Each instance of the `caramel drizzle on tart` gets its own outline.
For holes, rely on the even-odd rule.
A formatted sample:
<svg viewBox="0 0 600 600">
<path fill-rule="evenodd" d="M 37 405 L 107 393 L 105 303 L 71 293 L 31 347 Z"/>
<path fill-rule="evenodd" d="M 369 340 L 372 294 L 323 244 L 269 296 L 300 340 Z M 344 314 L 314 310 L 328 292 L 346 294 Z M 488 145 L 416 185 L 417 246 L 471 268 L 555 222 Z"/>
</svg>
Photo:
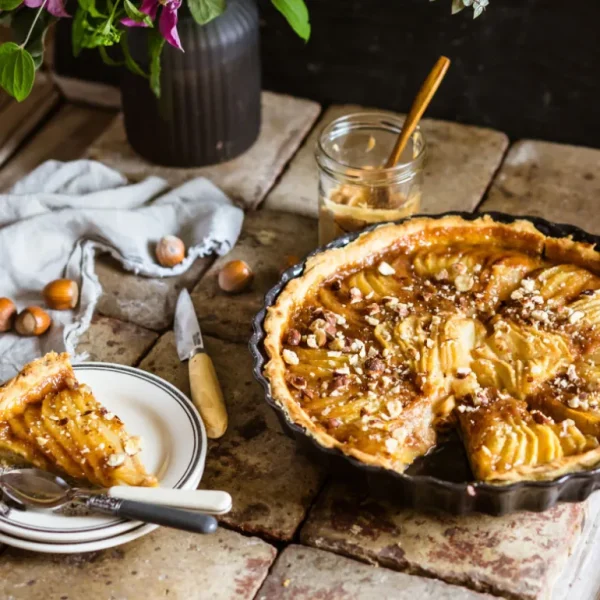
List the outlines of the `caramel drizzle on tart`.
<svg viewBox="0 0 600 600">
<path fill-rule="evenodd" d="M 459 429 L 476 479 L 496 482 L 549 477 L 600 462 L 600 278 L 584 267 L 549 259 L 544 253 L 543 236 L 536 231 L 513 231 L 510 226 L 499 226 L 500 230 L 470 236 L 467 222 L 459 222 L 462 229 L 457 242 L 450 229 L 425 230 L 402 239 L 402 226 L 396 226 L 401 243 L 326 276 L 282 312 L 280 304 L 270 311 L 267 330 L 273 336 L 273 321 L 284 321 L 277 343 L 267 338 L 266 347 L 273 357 L 273 348 L 278 346 L 283 366 L 282 375 L 287 390 L 282 391 L 273 360 L 267 368 L 277 398 L 286 400 L 290 415 L 308 428 L 324 445 L 334 445 L 366 462 L 400 471 L 435 446 L 439 432 L 451 426 Z M 564 240 L 572 257 L 574 242 Z M 378 229 L 366 236 L 376 240 Z M 462 220 L 452 216 L 452 225 Z"/>
</svg>

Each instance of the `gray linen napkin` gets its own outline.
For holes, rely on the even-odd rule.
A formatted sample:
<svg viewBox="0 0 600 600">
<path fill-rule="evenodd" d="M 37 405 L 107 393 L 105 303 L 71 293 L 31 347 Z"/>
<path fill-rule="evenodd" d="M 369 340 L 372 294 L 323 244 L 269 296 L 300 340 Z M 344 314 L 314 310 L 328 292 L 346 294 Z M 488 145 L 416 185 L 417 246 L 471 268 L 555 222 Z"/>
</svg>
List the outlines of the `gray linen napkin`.
<svg viewBox="0 0 600 600">
<path fill-rule="evenodd" d="M 81 160 L 67 163 L 49 160 L 21 180 L 6 194 L 0 196 L 0 295 L 13 299 L 20 310 L 31 304 L 44 305 L 40 293 L 46 283 L 63 276 L 73 279 L 80 283 L 80 302 L 74 311 L 49 311 L 53 319 L 51 330 L 38 338 L 24 338 L 11 333 L 0 334 L 0 382 L 14 375 L 26 362 L 51 350 L 75 352 L 79 337 L 89 327 L 96 303 L 102 291 L 94 270 L 95 251 L 107 251 L 122 264 L 124 269 L 146 276 L 156 277 L 171 276 L 185 272 L 196 258 L 214 253 L 222 256 L 233 247 L 239 235 L 243 219 L 243 211 L 233 205 L 226 195 L 205 178 L 194 179 L 175 189 L 169 189 L 165 180 L 152 176 L 138 183 L 129 184 L 121 174 L 95 161 Z M 178 235 L 188 248 L 186 259 L 174 268 L 161 267 L 154 257 L 154 246 L 161 237 L 168 234 Z"/>
</svg>

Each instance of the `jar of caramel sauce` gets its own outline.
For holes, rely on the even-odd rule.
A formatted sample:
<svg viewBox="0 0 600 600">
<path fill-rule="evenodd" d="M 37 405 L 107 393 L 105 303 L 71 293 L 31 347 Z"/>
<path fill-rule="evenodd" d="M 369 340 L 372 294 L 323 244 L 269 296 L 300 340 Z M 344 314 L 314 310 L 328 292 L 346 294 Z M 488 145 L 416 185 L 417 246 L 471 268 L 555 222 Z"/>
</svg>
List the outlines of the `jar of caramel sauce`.
<svg viewBox="0 0 600 600">
<path fill-rule="evenodd" d="M 385 168 L 385 164 L 393 148 L 404 120 L 393 114 L 382 112 L 368 112 L 348 115 L 335 120 L 323 129 L 316 148 L 316 158 L 319 169 L 319 244 L 323 245 L 345 233 L 360 230 L 373 223 L 396 220 L 419 212 L 422 192 L 423 168 L 426 146 L 422 132 L 418 127 L 409 141 L 398 164 L 390 168 Z"/>
</svg>

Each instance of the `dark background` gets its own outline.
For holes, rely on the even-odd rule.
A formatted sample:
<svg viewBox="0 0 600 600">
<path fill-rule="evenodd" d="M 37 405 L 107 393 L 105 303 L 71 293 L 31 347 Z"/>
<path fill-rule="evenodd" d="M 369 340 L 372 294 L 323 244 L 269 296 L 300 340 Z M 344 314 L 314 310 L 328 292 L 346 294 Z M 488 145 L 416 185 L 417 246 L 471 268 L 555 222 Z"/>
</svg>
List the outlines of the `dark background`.
<svg viewBox="0 0 600 600">
<path fill-rule="evenodd" d="M 264 88 L 311 98 L 323 103 L 356 103 L 406 112 L 421 82 L 440 54 L 448 56 L 453 63 L 429 111 L 428 116 L 501 129 L 512 138 L 535 138 L 600 147 L 600 0 L 492 0 L 483 15 L 474 21 L 469 8 L 452 17 L 450 0 L 307 0 L 312 22 L 312 37 L 306 45 L 294 35 L 267 0 L 258 0 L 261 6 Z"/>
<path fill-rule="evenodd" d="M 307 0 L 312 20 L 312 36 L 307 45 L 298 38 L 268 0 L 257 0 L 260 5 L 264 88 L 314 99 L 324 104 L 349 103 L 406 111 L 421 83 L 439 55 L 445 53 L 452 61 L 452 65 L 428 112 L 428 116 L 491 127 L 504 131 L 513 139 L 533 138 L 600 147 L 600 0 L 492 0 L 483 15 L 474 21 L 470 8 L 451 16 L 451 0 Z M 77 77 L 98 79 L 118 83 L 118 70 L 103 66 L 96 51 L 84 51 L 79 60 L 73 61 L 69 37 L 71 22 L 61 19 L 57 40 L 56 69 Z"/>
</svg>

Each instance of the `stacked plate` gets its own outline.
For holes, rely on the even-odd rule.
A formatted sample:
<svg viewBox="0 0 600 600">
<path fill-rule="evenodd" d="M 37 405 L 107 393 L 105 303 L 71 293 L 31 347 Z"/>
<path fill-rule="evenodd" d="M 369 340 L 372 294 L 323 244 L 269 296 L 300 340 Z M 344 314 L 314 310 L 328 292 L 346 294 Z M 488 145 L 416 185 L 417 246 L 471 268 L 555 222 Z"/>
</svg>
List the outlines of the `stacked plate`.
<svg viewBox="0 0 600 600">
<path fill-rule="evenodd" d="M 130 434 L 142 436 L 143 446 L 141 458 L 147 470 L 159 479 L 162 488 L 196 489 L 203 473 L 206 453 L 206 436 L 203 424 L 190 400 L 172 385 L 153 375 L 137 369 L 108 363 L 84 363 L 74 366 L 79 381 L 89 385 L 100 403 L 121 418 Z M 74 511 L 68 512 L 12 508 L 0 514 L 0 542 L 23 549 L 52 553 L 73 553 L 99 550 L 119 545 L 143 536 L 158 527 L 113 517 Z"/>
</svg>

